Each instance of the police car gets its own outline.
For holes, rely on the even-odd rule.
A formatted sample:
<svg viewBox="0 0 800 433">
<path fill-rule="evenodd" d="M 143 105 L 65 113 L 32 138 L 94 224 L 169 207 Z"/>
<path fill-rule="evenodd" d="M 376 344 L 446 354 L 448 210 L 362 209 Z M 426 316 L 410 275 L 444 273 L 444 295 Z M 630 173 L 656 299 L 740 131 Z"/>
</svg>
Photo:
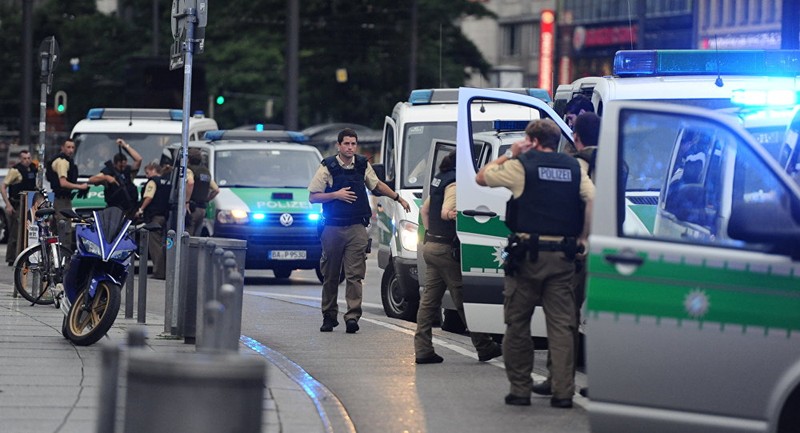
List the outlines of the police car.
<svg viewBox="0 0 800 433">
<path fill-rule="evenodd" d="M 596 167 L 596 191 L 589 244 L 586 352 L 592 401 L 588 412 L 592 432 L 678 431 L 683 432 L 800 432 L 800 187 L 766 149 L 732 116 L 698 107 L 614 99 L 604 105 Z M 469 100 L 489 96 L 488 90 L 462 89 L 460 94 L 457 154 L 458 233 L 463 243 L 492 243 L 484 234 L 491 225 L 503 224 L 505 203 L 497 197 L 501 192 L 474 184 L 476 143 L 470 131 Z M 462 248 L 465 312 L 471 331 L 494 332 L 503 325 L 501 288 L 486 283 L 489 272 L 474 265 L 477 253 Z M 625 171 L 629 178 L 647 178 L 659 192 L 655 199 L 652 230 L 643 232 L 627 226 Z M 643 140 L 654 154 L 666 156 L 657 168 L 629 162 L 640 154 Z M 528 107 L 535 101 L 524 96 L 490 94 Z"/>
<path fill-rule="evenodd" d="M 309 203 L 307 188 L 322 159 L 320 152 L 313 147 L 301 144 L 304 140 L 302 134 L 283 131 L 253 131 L 232 130 L 208 132 L 204 141 L 191 141 L 188 146 L 200 151 L 221 192 L 208 204 L 202 235 L 247 240 L 245 267 L 249 269 L 271 269 L 277 278 L 289 278 L 294 269 L 316 269 L 320 278 L 319 263 L 321 255 L 321 246 L 317 232 L 317 224 L 322 212 L 321 205 Z"/>
</svg>

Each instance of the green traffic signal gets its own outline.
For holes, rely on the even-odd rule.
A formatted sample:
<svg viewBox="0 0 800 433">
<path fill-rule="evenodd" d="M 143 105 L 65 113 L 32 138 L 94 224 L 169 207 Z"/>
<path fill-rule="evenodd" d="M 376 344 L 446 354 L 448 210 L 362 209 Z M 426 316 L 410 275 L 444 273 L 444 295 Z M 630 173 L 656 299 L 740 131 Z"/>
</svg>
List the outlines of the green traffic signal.
<svg viewBox="0 0 800 433">
<path fill-rule="evenodd" d="M 216 104 L 219 105 L 223 105 L 225 101 L 225 97 L 221 95 L 218 95 L 216 99 Z"/>
<path fill-rule="evenodd" d="M 59 104 L 57 107 L 57 112 L 60 113 L 64 113 L 65 111 L 65 105 L 63 104 Z"/>
</svg>

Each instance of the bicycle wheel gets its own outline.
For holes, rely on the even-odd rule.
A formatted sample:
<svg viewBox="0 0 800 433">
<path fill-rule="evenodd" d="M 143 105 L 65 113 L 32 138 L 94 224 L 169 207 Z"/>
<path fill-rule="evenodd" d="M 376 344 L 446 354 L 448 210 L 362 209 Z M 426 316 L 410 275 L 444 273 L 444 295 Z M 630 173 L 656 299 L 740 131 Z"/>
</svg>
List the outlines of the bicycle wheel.
<svg viewBox="0 0 800 433">
<path fill-rule="evenodd" d="M 66 334 L 68 339 L 78 346 L 88 346 L 100 340 L 110 329 L 118 314 L 121 302 L 121 287 L 108 281 L 100 281 L 97 286 L 95 295 L 88 303 L 88 308 L 85 308 L 86 298 L 89 294 L 88 288 L 81 292 L 71 306 L 66 319 Z"/>
<path fill-rule="evenodd" d="M 53 278 L 44 267 L 41 244 L 23 254 L 16 263 L 14 270 L 14 282 L 16 290 L 27 300 L 38 304 L 47 305 L 53 304 L 54 300 L 52 294 L 48 289 L 49 285 L 54 283 L 49 280 Z M 60 253 L 60 264 L 58 271 L 60 276 L 65 275 L 71 254 L 70 250 L 63 245 L 59 245 Z M 51 257 L 50 262 L 56 262 L 55 258 Z M 38 296 L 43 293 L 41 297 Z"/>
</svg>

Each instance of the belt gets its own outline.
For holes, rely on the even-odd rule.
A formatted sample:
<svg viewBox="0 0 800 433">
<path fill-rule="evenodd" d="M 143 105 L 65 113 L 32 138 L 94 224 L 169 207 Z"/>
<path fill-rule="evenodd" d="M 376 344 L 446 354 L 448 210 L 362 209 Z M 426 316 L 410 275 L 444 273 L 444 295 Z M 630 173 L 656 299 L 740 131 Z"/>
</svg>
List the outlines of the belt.
<svg viewBox="0 0 800 433">
<path fill-rule="evenodd" d="M 424 242 L 429 242 L 442 244 L 451 245 L 452 243 L 452 238 L 447 238 L 446 236 L 442 236 L 428 233 L 426 231 L 424 239 Z"/>
<path fill-rule="evenodd" d="M 356 224 L 360 225 L 364 225 L 364 218 L 339 219 L 332 219 L 326 218 L 324 224 L 330 226 L 345 226 L 356 225 Z"/>
<path fill-rule="evenodd" d="M 561 242 L 541 241 L 538 244 L 539 251 L 547 251 L 556 252 L 565 250 L 565 244 Z"/>
<path fill-rule="evenodd" d="M 561 242 L 566 238 L 563 236 L 541 235 L 539 237 L 540 244 L 542 242 Z M 523 240 L 527 240 L 531 238 L 529 233 L 515 233 L 519 238 Z"/>
</svg>

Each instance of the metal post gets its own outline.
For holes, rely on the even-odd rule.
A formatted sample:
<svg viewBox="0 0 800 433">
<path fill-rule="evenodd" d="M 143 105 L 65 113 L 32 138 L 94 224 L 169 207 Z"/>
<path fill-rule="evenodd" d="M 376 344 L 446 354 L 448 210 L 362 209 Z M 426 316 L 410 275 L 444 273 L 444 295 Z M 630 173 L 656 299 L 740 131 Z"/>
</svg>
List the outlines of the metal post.
<svg viewBox="0 0 800 433">
<path fill-rule="evenodd" d="M 46 111 L 48 88 L 47 82 L 42 82 L 40 88 L 39 133 L 39 140 L 37 152 L 37 157 L 44 168 L 45 157 L 46 123 Z M 38 190 L 41 190 L 43 186 L 44 176 L 44 170 L 38 170 L 36 181 L 36 186 Z"/>
<path fill-rule="evenodd" d="M 133 317 L 134 303 L 134 272 L 129 272 L 125 284 L 125 318 L 127 319 Z"/>
<path fill-rule="evenodd" d="M 115 432 L 117 394 L 119 370 L 120 358 L 120 349 L 117 345 L 103 345 L 101 356 L 101 374 L 99 398 L 98 413 L 96 432 L 100 433 Z"/>
<path fill-rule="evenodd" d="M 146 329 L 142 327 L 134 327 L 129 329 L 127 333 L 127 343 L 129 348 L 141 348 L 145 346 L 146 336 Z"/>
<path fill-rule="evenodd" d="M 204 310 L 202 336 L 198 341 L 196 348 L 198 352 L 218 352 L 222 347 L 223 318 L 226 313 L 224 305 L 220 302 L 216 300 L 211 300 L 205 303 Z"/>
<path fill-rule="evenodd" d="M 149 231 L 145 230 L 140 233 L 140 254 L 139 258 L 140 262 L 139 270 L 138 291 L 137 316 L 137 323 L 143 324 L 146 323 L 146 309 L 147 289 L 149 236 Z"/>
<path fill-rule="evenodd" d="M 173 297 L 175 281 L 174 278 L 174 272 L 175 268 L 174 264 L 175 260 L 175 246 L 176 232 L 173 230 L 168 230 L 165 240 L 167 248 L 166 249 L 166 267 L 165 294 L 164 333 L 172 334 L 172 327 L 174 311 L 173 306 Z"/>
</svg>

